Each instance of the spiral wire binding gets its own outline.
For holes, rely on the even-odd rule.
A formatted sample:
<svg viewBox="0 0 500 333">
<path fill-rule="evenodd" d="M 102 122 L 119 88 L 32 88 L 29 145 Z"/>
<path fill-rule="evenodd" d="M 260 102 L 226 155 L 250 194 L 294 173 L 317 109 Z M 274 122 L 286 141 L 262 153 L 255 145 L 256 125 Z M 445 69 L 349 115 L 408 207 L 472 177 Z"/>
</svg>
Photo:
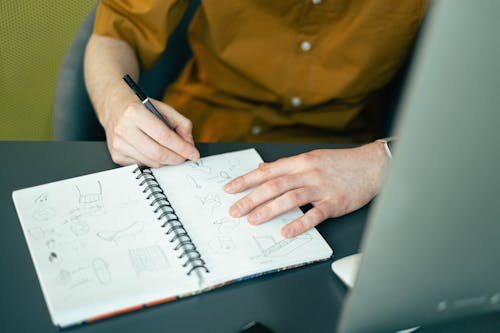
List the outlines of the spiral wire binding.
<svg viewBox="0 0 500 333">
<path fill-rule="evenodd" d="M 154 207 L 154 213 L 158 215 L 157 220 L 162 222 L 161 228 L 167 228 L 166 235 L 172 235 L 168 242 L 172 243 L 177 242 L 173 251 L 182 251 L 178 258 L 181 259 L 185 258 L 185 262 L 181 265 L 184 267 L 191 266 L 186 274 L 189 275 L 194 271 L 198 269 L 202 269 L 209 273 L 205 263 L 188 233 L 183 226 L 170 202 L 150 169 L 137 167 L 133 172 L 134 174 L 139 173 L 135 178 L 140 181 L 139 186 L 143 187 L 142 193 L 146 194 L 146 199 L 150 201 L 150 206 Z"/>
</svg>

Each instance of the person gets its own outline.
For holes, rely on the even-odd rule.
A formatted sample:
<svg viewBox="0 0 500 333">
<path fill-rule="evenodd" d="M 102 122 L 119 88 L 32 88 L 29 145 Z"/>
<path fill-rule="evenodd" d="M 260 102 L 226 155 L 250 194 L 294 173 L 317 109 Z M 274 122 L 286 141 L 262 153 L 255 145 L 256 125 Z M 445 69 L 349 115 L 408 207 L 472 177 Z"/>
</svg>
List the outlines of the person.
<svg viewBox="0 0 500 333">
<path fill-rule="evenodd" d="M 230 214 L 235 217 L 247 216 L 250 224 L 261 224 L 285 211 L 310 203 L 313 207 L 301 217 L 283 227 L 282 236 L 293 237 L 329 218 L 343 215 L 362 207 L 374 197 L 381 186 L 388 159 L 383 143 L 374 140 L 381 136 L 386 115 L 389 84 L 404 62 L 426 10 L 428 0 L 374 0 L 234 1 L 206 0 L 202 2 L 189 28 L 189 42 L 194 54 L 176 82 L 168 88 L 162 101 L 153 100 L 154 104 L 176 129 L 172 132 L 157 118 L 147 111 L 121 79 L 126 72 L 137 80 L 140 66 L 151 68 L 165 48 L 170 34 L 188 6 L 188 0 L 166 0 L 136 1 L 102 0 L 97 10 L 93 35 L 88 42 L 84 63 L 84 71 L 86 86 L 99 120 L 105 129 L 108 147 L 114 162 L 124 165 L 135 163 L 155 167 L 199 159 L 194 141 L 260 141 L 364 143 L 357 148 L 315 150 L 269 163 L 262 163 L 257 169 L 234 179 L 224 187 L 229 194 L 255 188 L 231 207 Z"/>
</svg>

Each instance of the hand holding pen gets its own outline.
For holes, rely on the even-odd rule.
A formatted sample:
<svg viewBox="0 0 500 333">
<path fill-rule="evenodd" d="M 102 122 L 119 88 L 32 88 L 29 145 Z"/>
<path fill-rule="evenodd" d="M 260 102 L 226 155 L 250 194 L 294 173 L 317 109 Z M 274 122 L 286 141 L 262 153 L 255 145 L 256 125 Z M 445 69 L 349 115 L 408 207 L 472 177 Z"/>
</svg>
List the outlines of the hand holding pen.
<svg viewBox="0 0 500 333">
<path fill-rule="evenodd" d="M 141 102 L 143 104 L 147 107 L 146 108 L 159 118 L 159 119 L 163 121 L 164 123 L 170 130 L 175 131 L 175 130 L 172 126 L 159 112 L 154 106 L 151 102 L 147 96 L 142 90 L 128 74 L 125 74 L 123 78 L 124 80 L 135 93 Z"/>
<path fill-rule="evenodd" d="M 117 91 L 113 99 L 115 103 L 113 117 L 105 120 L 108 146 L 114 162 L 124 165 L 135 163 L 152 167 L 159 167 L 163 165 L 181 163 L 187 159 L 195 161 L 199 159 L 199 153 L 194 145 L 191 121 L 166 104 L 147 97 L 130 76 L 126 75 L 123 78 L 139 98 L 140 102 L 128 91 Z"/>
</svg>

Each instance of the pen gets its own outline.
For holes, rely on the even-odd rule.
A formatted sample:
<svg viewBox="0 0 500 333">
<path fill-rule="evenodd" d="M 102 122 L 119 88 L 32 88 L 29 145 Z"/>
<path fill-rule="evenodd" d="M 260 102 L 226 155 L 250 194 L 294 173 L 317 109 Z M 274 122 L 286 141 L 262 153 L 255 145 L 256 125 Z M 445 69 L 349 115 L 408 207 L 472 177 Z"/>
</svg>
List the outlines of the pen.
<svg viewBox="0 0 500 333">
<path fill-rule="evenodd" d="M 135 93 L 146 108 L 155 115 L 167 125 L 167 127 L 173 131 L 175 131 L 175 130 L 171 124 L 164 118 L 154 106 L 151 102 L 147 96 L 128 74 L 123 75 L 123 79 Z"/>
</svg>

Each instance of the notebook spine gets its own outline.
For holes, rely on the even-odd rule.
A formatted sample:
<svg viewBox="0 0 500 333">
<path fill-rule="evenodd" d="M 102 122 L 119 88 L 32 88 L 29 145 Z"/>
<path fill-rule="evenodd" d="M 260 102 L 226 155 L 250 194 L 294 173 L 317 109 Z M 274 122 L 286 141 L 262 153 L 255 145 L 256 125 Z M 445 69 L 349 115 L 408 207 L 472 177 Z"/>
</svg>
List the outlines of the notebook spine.
<svg viewBox="0 0 500 333">
<path fill-rule="evenodd" d="M 161 223 L 160 227 L 166 229 L 165 234 L 170 237 L 169 242 L 173 244 L 173 251 L 180 251 L 179 259 L 183 260 L 182 266 L 187 269 L 187 276 L 197 270 L 201 270 L 210 273 L 201 255 L 176 213 L 172 205 L 150 169 L 137 167 L 133 172 L 146 198 L 149 202 L 150 206 L 154 208 L 154 213 L 157 214 L 157 220 Z"/>
</svg>

